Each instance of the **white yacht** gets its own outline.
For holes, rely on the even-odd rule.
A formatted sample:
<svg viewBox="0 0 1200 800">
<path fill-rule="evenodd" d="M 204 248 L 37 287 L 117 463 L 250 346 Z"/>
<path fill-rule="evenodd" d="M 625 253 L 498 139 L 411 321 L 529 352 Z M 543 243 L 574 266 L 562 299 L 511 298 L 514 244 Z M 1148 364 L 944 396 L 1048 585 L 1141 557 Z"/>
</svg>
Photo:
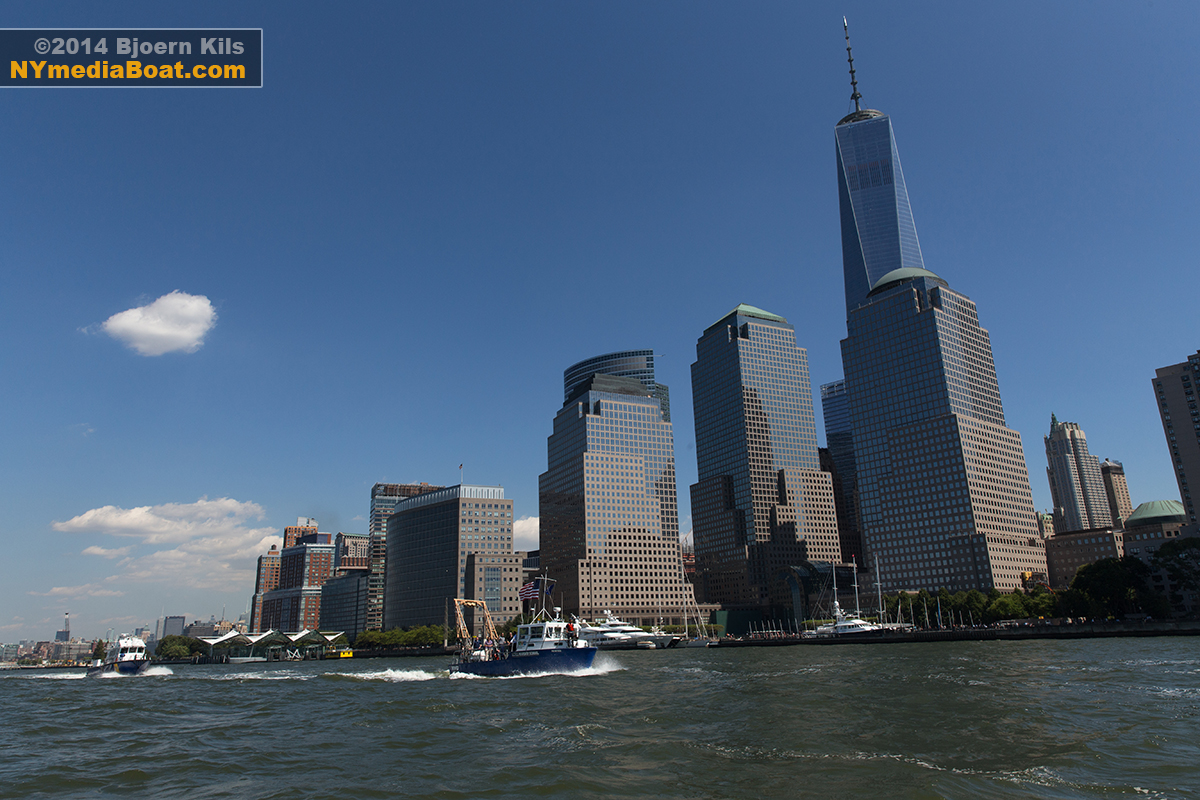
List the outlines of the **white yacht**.
<svg viewBox="0 0 1200 800">
<path fill-rule="evenodd" d="M 606 610 L 603 617 L 597 619 L 590 624 L 582 620 L 576 620 L 579 638 L 599 649 L 655 649 L 669 646 L 680 637 L 658 631 L 647 632 L 614 616 L 610 610 Z"/>
<path fill-rule="evenodd" d="M 817 627 L 815 631 L 811 632 L 805 635 L 819 638 L 834 637 L 875 633 L 883 630 L 882 626 L 868 622 L 857 616 L 851 616 L 842 611 L 839 603 L 835 600 L 833 604 L 834 621 Z"/>
</svg>

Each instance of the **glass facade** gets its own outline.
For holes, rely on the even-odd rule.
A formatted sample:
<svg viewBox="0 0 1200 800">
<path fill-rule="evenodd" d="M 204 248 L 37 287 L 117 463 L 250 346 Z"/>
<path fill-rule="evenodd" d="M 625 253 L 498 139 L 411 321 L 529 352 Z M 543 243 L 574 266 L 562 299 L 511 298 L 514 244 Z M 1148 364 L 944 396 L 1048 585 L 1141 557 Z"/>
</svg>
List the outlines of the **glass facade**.
<svg viewBox="0 0 1200 800">
<path fill-rule="evenodd" d="M 1060 422 L 1052 414 L 1050 434 L 1044 438 L 1047 458 L 1047 474 L 1054 506 L 1055 533 L 1063 533 L 1109 527 L 1112 521 L 1098 458 L 1089 454 L 1085 434 L 1077 424 Z"/>
<path fill-rule="evenodd" d="M 863 557 L 864 550 L 859 531 L 857 503 L 857 470 L 855 464 L 852 427 L 849 402 L 844 379 L 821 385 L 820 391 L 827 447 L 834 477 L 834 485 L 843 561 L 856 561 L 861 568 L 866 566 Z"/>
<path fill-rule="evenodd" d="M 546 574 L 557 581 L 555 592 L 565 612 L 591 617 L 609 610 L 635 624 L 677 624 L 691 595 L 682 575 L 672 425 L 663 416 L 660 402 L 640 380 L 595 373 L 571 393 L 572 400 L 557 413 L 548 443 L 548 469 L 539 478 L 540 558 Z"/>
<path fill-rule="evenodd" d="M 790 604 L 790 597 L 772 598 L 770 590 L 776 570 L 809 559 L 839 561 L 840 557 L 831 475 L 820 470 L 813 406 L 806 351 L 796 346 L 794 328 L 783 318 L 743 304 L 704 331 L 697 344 L 697 360 L 691 367 L 699 480 L 691 488 L 697 575 L 704 601 L 744 607 L 766 607 L 776 602 Z"/>
<path fill-rule="evenodd" d="M 878 286 L 864 304 L 851 311 L 842 351 L 854 439 L 861 526 L 868 557 L 879 556 L 883 589 L 1013 590 L 1022 586 L 1022 572 L 1046 573 L 1045 550 L 1039 535 L 1020 435 L 1005 426 L 988 333 L 980 327 L 974 303 L 930 272 Z"/>
<path fill-rule="evenodd" d="M 899 268 L 924 268 L 923 260 L 889 116 L 870 110 L 854 113 L 841 121 L 835 131 L 847 314 L 865 300 L 874 285 L 886 274 Z"/>
<path fill-rule="evenodd" d="M 655 382 L 654 355 L 653 350 L 633 350 L 616 352 L 586 359 L 567 368 L 564 372 L 564 403 L 569 403 L 573 393 L 593 375 L 600 374 L 632 378 L 639 381 L 659 401 L 663 421 L 671 422 L 670 410 L 669 387 Z"/>
<path fill-rule="evenodd" d="M 498 624 L 505 623 L 519 612 L 516 601 L 518 571 L 512 569 L 513 561 L 512 539 L 513 503 L 505 499 L 503 487 L 462 485 L 426 492 L 402 501 L 388 519 L 384 620 L 385 628 L 444 624 L 448 598 L 474 597 L 473 575 L 467 575 L 474 566 L 508 565 L 505 583 L 512 587 L 511 598 L 500 605 L 493 617 Z"/>
</svg>

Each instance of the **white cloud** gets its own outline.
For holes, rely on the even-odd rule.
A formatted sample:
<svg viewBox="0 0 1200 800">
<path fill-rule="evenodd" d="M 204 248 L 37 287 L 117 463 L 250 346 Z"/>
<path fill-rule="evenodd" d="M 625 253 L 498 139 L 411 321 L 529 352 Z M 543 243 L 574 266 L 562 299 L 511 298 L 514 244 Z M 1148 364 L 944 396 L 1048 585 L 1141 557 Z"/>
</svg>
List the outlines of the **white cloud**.
<svg viewBox="0 0 1200 800">
<path fill-rule="evenodd" d="M 539 517 L 524 517 L 515 521 L 513 525 L 514 541 L 514 550 L 533 550 L 539 548 Z"/>
<path fill-rule="evenodd" d="M 199 349 L 206 335 L 216 323 L 217 315 L 209 299 L 202 295 L 191 295 L 176 290 L 146 305 L 129 309 L 113 315 L 99 326 L 103 331 L 144 356 L 156 356 L 175 351 L 191 353 Z"/>
<path fill-rule="evenodd" d="M 131 547 L 127 547 L 108 549 L 97 546 L 89 546 L 81 552 L 86 555 L 94 555 L 110 559 L 120 557 L 127 556 L 131 550 Z"/>
<path fill-rule="evenodd" d="M 195 503 L 183 504 L 172 503 L 126 509 L 110 505 L 90 510 L 67 521 L 53 523 L 53 529 L 68 533 L 99 533 L 118 537 L 138 539 L 143 546 L 167 546 L 149 553 L 128 558 L 120 564 L 121 574 L 107 580 L 146 582 L 169 582 L 195 588 L 243 591 L 247 585 L 253 585 L 256 558 L 272 546 L 283 544 L 274 527 L 251 527 L 251 520 L 262 519 L 265 515 L 259 504 L 226 498 L 211 500 L 203 496 Z M 83 552 L 115 558 L 132 547 L 107 549 L 93 545 Z"/>
<path fill-rule="evenodd" d="M 44 592 L 29 591 L 30 595 L 49 597 L 116 597 L 123 596 L 125 592 L 106 588 L 100 584 L 94 583 L 90 583 L 77 586 L 53 587 Z"/>
</svg>

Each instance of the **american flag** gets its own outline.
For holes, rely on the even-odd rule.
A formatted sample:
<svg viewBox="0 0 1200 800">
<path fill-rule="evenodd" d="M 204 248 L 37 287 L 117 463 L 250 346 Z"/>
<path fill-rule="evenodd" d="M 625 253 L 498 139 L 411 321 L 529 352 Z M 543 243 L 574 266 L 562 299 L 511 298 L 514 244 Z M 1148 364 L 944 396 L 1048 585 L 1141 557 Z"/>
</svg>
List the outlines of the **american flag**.
<svg viewBox="0 0 1200 800">
<path fill-rule="evenodd" d="M 534 599 L 539 596 L 541 579 L 537 578 L 521 586 L 518 592 L 519 599 Z"/>
</svg>

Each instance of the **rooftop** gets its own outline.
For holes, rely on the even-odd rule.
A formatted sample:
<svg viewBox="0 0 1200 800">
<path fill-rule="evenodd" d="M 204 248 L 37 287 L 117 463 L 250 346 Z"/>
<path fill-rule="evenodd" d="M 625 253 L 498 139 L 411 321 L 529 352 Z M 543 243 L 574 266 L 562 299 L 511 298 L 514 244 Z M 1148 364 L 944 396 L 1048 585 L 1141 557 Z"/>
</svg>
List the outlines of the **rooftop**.
<svg viewBox="0 0 1200 800">
<path fill-rule="evenodd" d="M 905 282 L 922 278 L 931 279 L 948 288 L 949 284 L 944 279 L 927 269 L 915 267 L 904 267 L 888 272 L 875 283 L 869 293 L 868 297 Z"/>
</svg>

